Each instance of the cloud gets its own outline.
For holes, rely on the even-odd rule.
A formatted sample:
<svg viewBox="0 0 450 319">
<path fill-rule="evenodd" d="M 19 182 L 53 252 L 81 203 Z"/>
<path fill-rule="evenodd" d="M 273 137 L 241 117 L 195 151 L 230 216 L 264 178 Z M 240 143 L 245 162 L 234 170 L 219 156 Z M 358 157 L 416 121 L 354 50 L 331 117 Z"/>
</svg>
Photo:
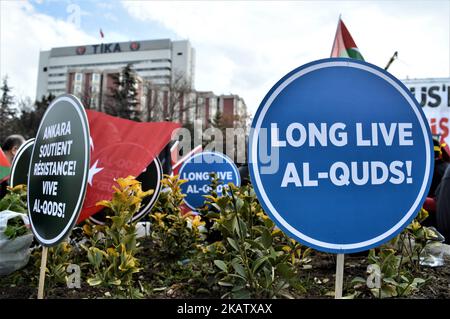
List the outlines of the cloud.
<svg viewBox="0 0 450 319">
<path fill-rule="evenodd" d="M 449 21 L 449 2 L 428 2 L 424 5 L 419 2 L 376 2 L 358 1 L 344 2 L 340 1 L 256 2 L 204 2 L 147 2 L 123 1 L 122 4 L 131 16 L 142 21 L 159 24 L 175 33 L 181 38 L 190 40 L 196 50 L 196 87 L 200 90 L 212 90 L 216 93 L 234 93 L 244 97 L 250 110 L 254 112 L 268 90 L 285 74 L 296 67 L 313 60 L 329 57 L 339 14 L 343 13 L 343 18 L 366 60 L 383 68 L 395 50 L 399 52 L 399 60 L 393 63 L 390 71 L 399 78 L 412 77 L 448 77 L 450 56 Z"/>
<path fill-rule="evenodd" d="M 119 21 L 117 17 L 112 13 L 111 12 L 107 12 L 103 14 L 103 17 L 108 20 L 110 20 L 114 22 L 118 22 Z"/>
<path fill-rule="evenodd" d="M 67 21 L 55 18 L 36 12 L 35 8 L 28 2 L 10 1 L 0 1 L 0 77 L 8 75 L 10 84 L 13 88 L 13 93 L 18 96 L 29 96 L 35 99 L 39 56 L 39 50 L 48 50 L 53 47 L 64 46 L 69 46 L 88 43 L 95 43 L 96 39 L 81 30 L 74 24 L 69 22 L 69 15 Z"/>
</svg>

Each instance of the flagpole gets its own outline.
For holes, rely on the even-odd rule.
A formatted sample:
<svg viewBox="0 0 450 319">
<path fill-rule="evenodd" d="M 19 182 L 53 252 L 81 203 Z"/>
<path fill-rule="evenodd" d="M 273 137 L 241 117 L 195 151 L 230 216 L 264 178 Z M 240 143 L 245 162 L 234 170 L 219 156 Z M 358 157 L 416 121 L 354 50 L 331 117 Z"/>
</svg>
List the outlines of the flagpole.
<svg viewBox="0 0 450 319">
<path fill-rule="evenodd" d="M 390 66 L 395 59 L 397 59 L 398 55 L 398 53 L 396 50 L 395 52 L 388 62 L 385 68 L 383 68 L 387 71 Z"/>
<path fill-rule="evenodd" d="M 338 33 L 339 28 L 342 15 L 343 14 L 339 14 L 338 22 L 337 25 L 336 29 L 335 36 L 332 47 L 330 54 L 330 57 L 332 57 L 333 49 L 334 51 L 336 37 Z"/>
</svg>

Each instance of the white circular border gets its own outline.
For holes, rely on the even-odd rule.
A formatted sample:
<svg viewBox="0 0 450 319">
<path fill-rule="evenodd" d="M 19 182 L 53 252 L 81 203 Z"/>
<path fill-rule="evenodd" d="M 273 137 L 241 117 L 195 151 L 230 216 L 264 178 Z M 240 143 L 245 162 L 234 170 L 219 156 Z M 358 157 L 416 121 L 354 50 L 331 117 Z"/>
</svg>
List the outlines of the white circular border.
<svg viewBox="0 0 450 319">
<path fill-rule="evenodd" d="M 157 170 L 158 175 L 157 178 L 158 181 L 154 191 L 156 193 L 146 206 L 139 211 L 134 217 L 133 215 L 132 222 L 133 222 L 137 221 L 144 217 L 147 213 L 148 214 L 151 209 L 156 202 L 159 197 L 161 190 L 161 182 L 162 174 L 163 168 L 162 170 L 162 165 L 158 157 L 157 155 L 154 160 Z"/>
<path fill-rule="evenodd" d="M 70 95 L 64 95 L 55 99 L 49 106 L 40 123 L 36 136 L 38 136 L 45 118 L 51 110 L 58 102 L 67 101 L 76 109 L 82 123 L 83 132 L 87 133 L 84 137 L 86 149 L 85 154 L 84 176 L 81 191 L 75 209 L 77 213 L 73 213 L 69 221 L 66 226 L 60 234 L 51 240 L 47 240 L 41 237 L 35 229 L 30 211 L 29 194 L 29 187 L 27 187 L 27 202 L 30 221 L 34 235 L 37 237 L 39 242 L 49 246 L 58 242 L 61 238 L 67 234 L 69 228 L 73 227 L 74 219 L 78 217 L 80 213 L 82 204 L 83 204 L 86 192 L 86 185 L 88 177 L 89 165 L 90 142 L 88 138 L 89 134 L 89 126 L 86 127 L 88 120 L 82 104 L 77 97 Z M 33 157 L 36 144 L 36 137 L 33 147 L 29 169 L 27 186 L 29 186 L 32 166 L 31 164 Z"/>
<path fill-rule="evenodd" d="M 204 152 L 198 153 L 188 158 L 179 169 L 179 173 L 180 179 L 183 170 L 185 166 L 186 165 L 191 162 L 194 158 L 208 154 L 220 157 L 230 164 L 235 172 L 237 177 L 237 186 L 239 187 L 241 183 L 239 170 L 238 170 L 236 165 L 227 155 L 217 152 L 210 151 L 206 151 Z M 194 210 L 198 209 L 198 206 L 197 208 L 190 205 L 185 199 L 187 197 L 183 198 L 184 203 L 191 209 Z"/>
<path fill-rule="evenodd" d="M 150 210 L 156 202 L 160 195 L 162 186 L 161 183 L 162 171 L 163 171 L 161 162 L 160 161 L 157 155 L 152 162 L 153 163 L 154 162 L 156 166 L 158 175 L 157 177 L 158 181 L 156 186 L 154 195 L 152 194 L 153 197 L 145 207 L 140 209 L 140 211 L 136 214 L 132 216 L 131 222 L 135 222 L 140 220 L 141 218 L 145 217 L 145 215 L 149 213 Z M 95 218 L 95 214 L 91 216 L 88 219 L 98 225 L 105 225 L 105 222 L 99 220 Z M 158 192 L 155 191 L 158 190 Z"/>
<path fill-rule="evenodd" d="M 425 145 L 429 145 L 427 129 L 421 115 L 414 102 L 398 83 L 383 73 L 368 66 L 356 63 L 355 62 L 324 62 L 307 67 L 295 73 L 285 80 L 274 90 L 265 103 L 258 117 L 252 136 L 251 155 L 252 159 L 257 159 L 257 155 L 259 131 L 266 113 L 270 106 L 281 91 L 298 78 L 310 72 L 324 68 L 331 67 L 341 67 L 346 66 L 364 70 L 382 78 L 394 87 L 406 100 L 412 108 L 420 124 L 424 137 Z M 320 241 L 306 235 L 300 232 L 289 224 L 278 212 L 273 206 L 268 197 L 262 184 L 259 174 L 259 169 L 256 162 L 252 164 L 252 169 L 256 184 L 264 202 L 274 217 L 291 233 L 301 239 L 316 246 L 329 249 L 340 250 L 349 250 L 367 247 L 383 240 L 398 230 L 411 216 L 415 212 L 419 205 L 425 192 L 428 183 L 428 179 L 424 179 L 418 196 L 406 215 L 396 224 L 392 228 L 380 235 L 371 239 L 361 242 L 349 244 L 336 244 Z M 431 156 L 429 147 L 426 147 L 426 155 L 425 176 L 429 176 L 430 172 L 430 160 Z"/>
<path fill-rule="evenodd" d="M 17 162 L 23 154 L 30 146 L 33 147 L 35 138 L 31 138 L 22 144 L 14 157 L 13 162 L 11 167 L 12 167 L 10 176 L 11 183 L 11 187 L 14 187 L 13 179 L 17 164 Z M 31 157 L 30 160 L 31 162 Z"/>
</svg>

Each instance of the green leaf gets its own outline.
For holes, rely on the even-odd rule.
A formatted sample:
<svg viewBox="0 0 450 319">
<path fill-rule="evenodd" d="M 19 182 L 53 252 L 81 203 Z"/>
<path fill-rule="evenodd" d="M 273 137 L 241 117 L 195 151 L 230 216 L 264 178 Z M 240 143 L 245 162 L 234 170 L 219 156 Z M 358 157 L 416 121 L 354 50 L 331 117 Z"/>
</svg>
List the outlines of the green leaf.
<svg viewBox="0 0 450 319">
<path fill-rule="evenodd" d="M 119 286 L 121 284 L 121 280 L 119 279 L 114 279 L 116 280 L 112 280 L 107 283 L 117 286 Z"/>
<path fill-rule="evenodd" d="M 220 269 L 225 272 L 228 272 L 227 266 L 225 262 L 221 260 L 214 260 L 214 264 Z"/>
<path fill-rule="evenodd" d="M 250 299 L 251 297 L 251 296 L 250 292 L 246 289 L 243 289 L 232 293 L 233 298 L 238 299 Z"/>
<path fill-rule="evenodd" d="M 395 286 L 399 285 L 398 284 L 393 278 L 383 278 L 383 281 L 386 283 L 391 284 Z"/>
<path fill-rule="evenodd" d="M 367 281 L 367 280 L 361 277 L 355 277 L 351 282 L 352 284 L 363 283 L 365 284 Z"/>
<path fill-rule="evenodd" d="M 246 240 L 250 245 L 250 246 L 256 250 L 263 250 L 264 248 L 264 246 L 260 243 L 256 241 L 252 240 Z"/>
<path fill-rule="evenodd" d="M 268 257 L 269 256 L 264 256 L 260 258 L 255 261 L 253 265 L 252 272 L 255 274 L 261 265 L 263 265 L 263 263 L 267 261 Z"/>
<path fill-rule="evenodd" d="M 238 212 L 240 212 L 244 204 L 244 201 L 240 198 L 236 198 L 236 208 Z"/>
<path fill-rule="evenodd" d="M 284 278 L 289 280 L 295 276 L 295 274 L 292 270 L 292 269 L 289 265 L 285 263 L 280 263 L 282 264 L 278 264 L 276 267 L 277 272 Z"/>
<path fill-rule="evenodd" d="M 266 229 L 264 229 L 261 236 L 261 241 L 263 246 L 267 249 L 272 245 L 272 237 L 268 230 Z"/>
<path fill-rule="evenodd" d="M 229 282 L 224 281 L 220 281 L 217 283 L 221 286 L 228 287 L 233 287 L 233 284 Z"/>
<path fill-rule="evenodd" d="M 94 277 L 95 278 L 91 278 L 87 279 L 87 283 L 91 286 L 96 286 L 101 284 L 102 282 L 103 281 L 98 278 Z"/>
<path fill-rule="evenodd" d="M 232 247 L 238 252 L 239 252 L 239 247 L 235 240 L 232 238 L 228 237 L 227 240 Z"/>
<path fill-rule="evenodd" d="M 381 298 L 385 298 L 396 297 L 397 295 L 397 291 L 395 287 L 391 285 L 386 285 L 381 288 Z"/>
<path fill-rule="evenodd" d="M 242 276 L 242 277 L 247 278 L 247 275 L 245 270 L 243 266 L 238 262 L 234 260 L 232 263 L 232 266 L 236 272 L 237 273 Z"/>
</svg>

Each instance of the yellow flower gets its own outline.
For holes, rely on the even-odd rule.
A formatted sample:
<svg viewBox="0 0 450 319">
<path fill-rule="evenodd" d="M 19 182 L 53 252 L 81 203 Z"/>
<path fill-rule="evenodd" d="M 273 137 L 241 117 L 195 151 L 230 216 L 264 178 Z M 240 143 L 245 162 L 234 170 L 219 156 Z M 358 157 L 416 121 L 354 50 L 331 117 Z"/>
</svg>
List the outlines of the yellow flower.
<svg viewBox="0 0 450 319">
<path fill-rule="evenodd" d="M 281 233 L 281 230 L 279 228 L 275 228 L 272 232 L 271 235 L 274 236 L 275 236 Z"/>
<path fill-rule="evenodd" d="M 13 187 L 7 186 L 7 189 L 12 192 L 15 193 L 20 193 L 22 191 L 26 191 L 27 187 L 26 188 L 26 184 L 20 184 L 18 185 L 17 185 Z"/>
<path fill-rule="evenodd" d="M 83 229 L 83 232 L 88 236 L 92 236 L 93 234 L 92 228 L 89 224 L 85 224 L 82 229 Z"/>
<path fill-rule="evenodd" d="M 116 250 L 115 248 L 111 247 L 107 249 L 107 251 L 108 255 L 116 257 L 120 256 L 119 255 L 119 254 Z"/>
<path fill-rule="evenodd" d="M 163 220 L 164 218 L 167 214 L 157 212 L 152 214 L 151 213 L 151 217 L 160 225 L 163 226 L 164 224 Z"/>
<path fill-rule="evenodd" d="M 292 249 L 288 246 L 283 246 L 282 249 L 284 251 L 287 253 L 289 253 L 291 250 Z"/>
<path fill-rule="evenodd" d="M 421 227 L 420 223 L 415 220 L 410 224 L 409 228 L 414 231 L 415 231 L 421 228 Z"/>
<path fill-rule="evenodd" d="M 270 219 L 269 218 L 265 213 L 261 211 L 262 212 L 257 213 L 257 216 L 263 219 L 264 220 Z"/>
<path fill-rule="evenodd" d="M 98 202 L 97 201 L 96 206 L 100 206 L 111 207 L 111 202 L 106 200 L 102 200 Z"/>
<path fill-rule="evenodd" d="M 197 215 L 193 218 L 192 222 L 192 226 L 195 228 L 197 228 L 201 226 L 205 225 L 205 222 L 201 221 L 201 217 L 198 215 Z"/>
<path fill-rule="evenodd" d="M 118 178 L 116 181 L 120 188 L 123 189 L 127 188 L 128 187 L 133 186 L 137 184 L 139 184 L 141 183 L 134 178 L 136 177 L 129 175 L 131 176 L 129 176 L 125 178 Z"/>
<path fill-rule="evenodd" d="M 70 252 L 72 247 L 66 242 L 62 242 L 62 248 L 63 252 L 67 253 Z"/>
</svg>

